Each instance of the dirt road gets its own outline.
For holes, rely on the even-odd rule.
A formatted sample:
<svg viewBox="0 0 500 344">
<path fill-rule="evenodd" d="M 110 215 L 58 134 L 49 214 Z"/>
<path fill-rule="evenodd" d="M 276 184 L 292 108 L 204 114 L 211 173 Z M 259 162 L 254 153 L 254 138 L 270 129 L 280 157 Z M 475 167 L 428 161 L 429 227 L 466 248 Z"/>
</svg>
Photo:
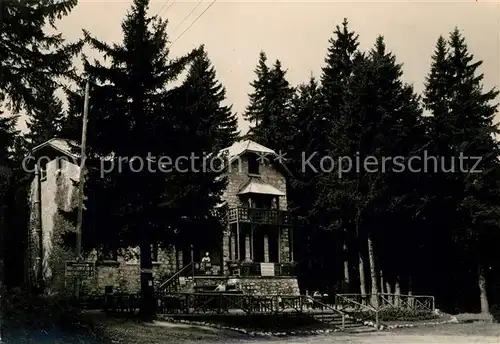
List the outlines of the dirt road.
<svg viewBox="0 0 500 344">
<path fill-rule="evenodd" d="M 286 343 L 303 344 L 307 343 L 316 344 L 333 344 L 337 343 L 350 344 L 431 344 L 470 344 L 477 343 L 479 344 L 500 343 L 500 324 L 486 324 L 478 323 L 476 324 L 456 324 L 444 325 L 433 327 L 426 327 L 414 328 L 363 334 L 346 335 L 341 333 L 310 337 L 298 338 L 277 338 L 267 340 L 263 339 L 250 341 L 246 340 L 238 341 L 238 343 L 256 343 L 257 341 L 263 344 L 276 344 Z M 205 343 L 211 343 L 215 344 L 216 342 L 205 341 Z"/>
</svg>

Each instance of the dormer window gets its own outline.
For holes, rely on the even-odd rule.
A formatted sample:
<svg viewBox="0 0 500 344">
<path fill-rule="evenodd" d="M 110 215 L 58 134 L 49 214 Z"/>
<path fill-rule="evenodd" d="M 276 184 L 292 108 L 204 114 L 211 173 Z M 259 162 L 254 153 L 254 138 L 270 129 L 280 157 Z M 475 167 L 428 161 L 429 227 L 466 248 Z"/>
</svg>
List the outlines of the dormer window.
<svg viewBox="0 0 500 344">
<path fill-rule="evenodd" d="M 251 175 L 260 175 L 260 160 L 257 154 L 249 154 L 248 157 L 248 173 Z"/>
<path fill-rule="evenodd" d="M 56 159 L 56 169 L 59 171 L 61 171 L 63 166 L 63 159 L 59 157 L 57 158 Z"/>
<path fill-rule="evenodd" d="M 44 165 L 40 165 L 40 181 L 43 181 L 47 179 L 47 167 L 45 163 Z"/>
<path fill-rule="evenodd" d="M 63 159 L 59 157 L 57 158 L 56 159 L 56 169 L 55 173 L 58 178 L 61 174 L 63 166 Z"/>
</svg>

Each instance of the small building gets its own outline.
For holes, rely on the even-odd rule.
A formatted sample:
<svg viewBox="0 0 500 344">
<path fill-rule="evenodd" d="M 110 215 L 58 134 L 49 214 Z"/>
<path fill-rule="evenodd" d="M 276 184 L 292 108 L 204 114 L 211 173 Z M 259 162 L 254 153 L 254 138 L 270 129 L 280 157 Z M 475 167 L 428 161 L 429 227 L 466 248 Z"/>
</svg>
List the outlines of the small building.
<svg viewBox="0 0 500 344">
<path fill-rule="evenodd" d="M 298 285 L 294 270 L 293 241 L 293 216 L 287 209 L 286 191 L 287 169 L 280 161 L 276 152 L 253 141 L 248 140 L 236 143 L 220 152 L 227 163 L 225 168 L 228 184 L 222 198 L 227 210 L 227 229 L 202 244 L 198 242 L 172 245 L 164 250 L 153 245 L 153 275 L 156 289 L 164 291 L 185 291 L 183 284 L 190 289 L 210 289 L 223 282 L 238 280 L 243 290 L 248 293 L 277 294 L 298 294 Z M 29 286 L 43 280 L 45 292 L 51 294 L 64 294 L 73 292 L 76 270 L 80 271 L 83 294 L 101 294 L 105 292 L 138 292 L 140 287 L 139 249 L 131 248 L 114 252 L 94 251 L 86 255 L 85 263 L 75 262 L 76 251 L 67 244 L 64 238 L 75 231 L 74 225 L 61 214 L 61 210 L 70 211 L 77 206 L 79 175 L 79 159 L 72 149 L 73 143 L 64 139 L 54 138 L 32 149 L 28 165 L 34 173 L 31 188 L 31 212 L 28 248 L 26 258 Z M 207 252 L 210 258 L 209 264 L 202 259 Z M 186 280 L 195 281 L 186 284 Z"/>
</svg>

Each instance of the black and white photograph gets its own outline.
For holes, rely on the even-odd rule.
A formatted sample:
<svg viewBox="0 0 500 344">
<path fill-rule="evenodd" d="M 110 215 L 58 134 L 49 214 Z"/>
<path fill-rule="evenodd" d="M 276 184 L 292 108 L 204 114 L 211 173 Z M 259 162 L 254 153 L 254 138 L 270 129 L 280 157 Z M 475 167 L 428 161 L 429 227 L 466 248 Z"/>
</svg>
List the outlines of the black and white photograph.
<svg viewBox="0 0 500 344">
<path fill-rule="evenodd" d="M 0 344 L 189 344 L 201 342 L 209 344 L 441 344 L 500 343 L 500 0 L 0 0 Z"/>
</svg>

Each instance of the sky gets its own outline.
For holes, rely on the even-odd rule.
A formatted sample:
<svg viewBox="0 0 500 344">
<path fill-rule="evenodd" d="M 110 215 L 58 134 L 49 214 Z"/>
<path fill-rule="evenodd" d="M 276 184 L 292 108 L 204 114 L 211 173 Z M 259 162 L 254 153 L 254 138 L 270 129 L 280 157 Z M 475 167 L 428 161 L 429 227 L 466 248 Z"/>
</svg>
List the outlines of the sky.
<svg viewBox="0 0 500 344">
<path fill-rule="evenodd" d="M 485 74 L 484 82 L 485 88 L 498 87 L 500 78 L 500 0 L 411 1 L 338 1 L 334 0 L 314 1 L 260 1 L 216 0 L 211 6 L 212 0 L 152 0 L 149 11 L 169 20 L 169 31 L 172 43 L 171 56 L 180 56 L 203 43 L 222 83 L 226 87 L 228 101 L 239 115 L 239 123 L 243 134 L 248 128 L 248 124 L 240 117 L 248 102 L 248 95 L 251 91 L 250 83 L 255 77 L 254 72 L 260 51 L 265 51 L 270 63 L 279 58 L 287 70 L 289 83 L 296 85 L 308 81 L 311 74 L 319 77 L 323 66 L 329 39 L 337 25 L 341 24 L 344 17 L 349 20 L 350 28 L 359 34 L 361 49 L 366 50 L 372 47 L 378 35 L 383 35 L 388 49 L 395 54 L 399 63 L 403 63 L 404 79 L 415 86 L 417 92 L 422 91 L 425 78 L 430 66 L 430 58 L 439 35 L 447 36 L 456 26 L 463 32 L 470 50 L 476 58 L 485 61 L 480 71 Z M 81 37 L 81 30 L 86 29 L 99 39 L 109 42 L 119 42 L 122 36 L 120 24 L 132 2 L 123 0 L 81 0 L 70 15 L 59 22 L 58 28 L 66 38 L 73 40 Z M 25 119 L 23 115 L 18 124 L 21 130 L 26 130 Z"/>
</svg>

